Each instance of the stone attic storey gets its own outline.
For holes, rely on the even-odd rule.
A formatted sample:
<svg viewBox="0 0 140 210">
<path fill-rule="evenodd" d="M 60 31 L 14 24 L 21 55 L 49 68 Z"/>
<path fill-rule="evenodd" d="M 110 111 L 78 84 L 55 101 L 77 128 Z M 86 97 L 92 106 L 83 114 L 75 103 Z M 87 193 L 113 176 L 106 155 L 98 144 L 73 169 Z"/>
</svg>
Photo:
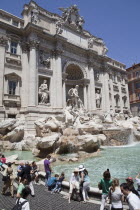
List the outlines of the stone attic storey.
<svg viewBox="0 0 140 210">
<path fill-rule="evenodd" d="M 77 85 L 79 86 L 78 93 L 82 102 L 86 110 L 95 113 L 102 113 L 110 111 L 127 113 L 129 110 L 128 86 L 125 65 L 108 57 L 106 54 L 108 50 L 104 42 L 101 38 L 96 37 L 84 29 L 84 18 L 79 14 L 79 10 L 76 5 L 66 8 L 59 8 L 62 12 L 61 16 L 52 13 L 40 7 L 32 0 L 29 4 L 25 4 L 22 13 L 23 19 L 17 17 L 5 11 L 0 10 L 0 94 L 0 119 L 24 117 L 27 123 L 27 130 L 32 131 L 34 128 L 34 121 L 42 117 L 54 115 L 61 115 L 69 97 L 68 91 Z"/>
</svg>

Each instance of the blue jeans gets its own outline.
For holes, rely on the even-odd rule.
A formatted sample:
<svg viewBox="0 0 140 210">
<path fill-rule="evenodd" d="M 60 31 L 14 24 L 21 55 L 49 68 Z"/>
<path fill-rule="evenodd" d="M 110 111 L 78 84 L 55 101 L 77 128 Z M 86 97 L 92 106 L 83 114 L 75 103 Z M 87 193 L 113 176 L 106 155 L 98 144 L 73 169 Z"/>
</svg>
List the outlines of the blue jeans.
<svg viewBox="0 0 140 210">
<path fill-rule="evenodd" d="M 51 191 L 54 192 L 60 192 L 61 190 L 61 188 L 62 182 L 57 182 L 55 188 Z"/>
<path fill-rule="evenodd" d="M 50 171 L 46 171 L 45 181 L 45 185 L 47 188 L 48 185 L 47 184 L 50 177 L 51 179 L 51 172 Z"/>
</svg>

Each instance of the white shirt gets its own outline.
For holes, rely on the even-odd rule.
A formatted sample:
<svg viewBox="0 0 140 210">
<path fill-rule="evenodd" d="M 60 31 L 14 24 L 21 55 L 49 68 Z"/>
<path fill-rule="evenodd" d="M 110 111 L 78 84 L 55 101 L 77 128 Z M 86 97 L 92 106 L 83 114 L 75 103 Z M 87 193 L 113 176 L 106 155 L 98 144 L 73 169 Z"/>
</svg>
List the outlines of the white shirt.
<svg viewBox="0 0 140 210">
<path fill-rule="evenodd" d="M 22 207 L 22 210 L 30 210 L 30 208 L 29 203 L 26 199 L 20 198 L 19 201 L 19 203 L 21 203 L 25 201 L 27 201 Z M 18 199 L 16 202 L 17 204 Z"/>
<path fill-rule="evenodd" d="M 123 194 L 121 192 L 120 187 L 116 187 L 114 193 L 112 190 L 111 193 L 111 197 L 112 207 L 115 208 L 123 208 L 121 199 Z"/>
<path fill-rule="evenodd" d="M 70 183 L 79 182 L 79 175 L 75 176 L 73 172 L 70 179 Z"/>
<path fill-rule="evenodd" d="M 131 191 L 127 197 L 128 202 L 130 210 L 140 210 L 140 200 L 137 195 L 136 195 L 133 193 Z"/>
</svg>

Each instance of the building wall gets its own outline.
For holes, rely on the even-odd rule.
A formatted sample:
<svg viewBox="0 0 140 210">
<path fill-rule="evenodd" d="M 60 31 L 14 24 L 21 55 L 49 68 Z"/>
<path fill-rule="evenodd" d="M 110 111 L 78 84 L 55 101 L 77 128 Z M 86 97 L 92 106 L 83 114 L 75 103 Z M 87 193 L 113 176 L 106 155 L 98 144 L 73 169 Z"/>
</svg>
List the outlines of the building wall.
<svg viewBox="0 0 140 210">
<path fill-rule="evenodd" d="M 140 64 L 136 64 L 131 67 L 127 69 L 128 81 L 129 92 L 130 100 L 130 105 L 132 113 L 135 116 L 139 116 L 140 114 Z"/>
<path fill-rule="evenodd" d="M 31 1 L 28 5 L 25 5 L 22 13 L 23 19 L 17 17 L 4 11 L 0 10 L 0 97 L 0 119 L 17 116 L 16 117 L 24 116 L 27 122 L 27 130 L 34 131 L 34 121 L 38 118 L 48 116 L 53 114 L 55 115 L 62 114 L 63 109 L 66 105 L 66 99 L 68 96 L 68 91 L 70 87 L 75 87 L 75 85 L 79 85 L 79 93 L 86 109 L 92 112 L 106 112 L 112 110 L 115 112 L 123 112 L 125 113 L 129 111 L 129 103 L 127 77 L 125 69 L 125 65 L 106 56 L 107 49 L 103 41 L 103 40 L 91 35 L 90 33 L 81 28 L 77 29 L 76 25 L 68 23 L 63 21 L 63 27 L 62 24 L 62 18 L 39 7 L 35 2 Z M 47 103 L 43 103 L 40 101 L 39 88 L 45 79 L 47 82 L 49 94 Z M 97 107 L 96 100 L 96 95 L 99 90 L 101 97 L 101 103 L 100 107 Z M 58 20 L 61 21 L 61 24 L 58 24 Z"/>
</svg>

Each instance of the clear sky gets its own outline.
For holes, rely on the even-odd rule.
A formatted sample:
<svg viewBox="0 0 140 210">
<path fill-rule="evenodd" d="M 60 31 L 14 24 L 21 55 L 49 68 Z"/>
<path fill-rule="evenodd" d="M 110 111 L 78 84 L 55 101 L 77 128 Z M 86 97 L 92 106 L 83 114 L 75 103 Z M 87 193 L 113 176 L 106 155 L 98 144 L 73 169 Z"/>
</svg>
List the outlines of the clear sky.
<svg viewBox="0 0 140 210">
<path fill-rule="evenodd" d="M 68 7 L 74 4 L 77 4 L 80 10 L 80 15 L 84 17 L 85 21 L 84 28 L 89 31 L 94 35 L 103 39 L 109 49 L 108 56 L 117 60 L 123 63 L 128 67 L 135 63 L 140 63 L 140 0 L 34 0 L 38 5 L 51 12 L 61 14 L 61 11 L 57 8 L 62 7 Z M 0 8 L 9 12 L 17 16 L 21 17 L 21 14 L 24 4 L 29 2 L 29 0 L 0 0 Z"/>
</svg>

